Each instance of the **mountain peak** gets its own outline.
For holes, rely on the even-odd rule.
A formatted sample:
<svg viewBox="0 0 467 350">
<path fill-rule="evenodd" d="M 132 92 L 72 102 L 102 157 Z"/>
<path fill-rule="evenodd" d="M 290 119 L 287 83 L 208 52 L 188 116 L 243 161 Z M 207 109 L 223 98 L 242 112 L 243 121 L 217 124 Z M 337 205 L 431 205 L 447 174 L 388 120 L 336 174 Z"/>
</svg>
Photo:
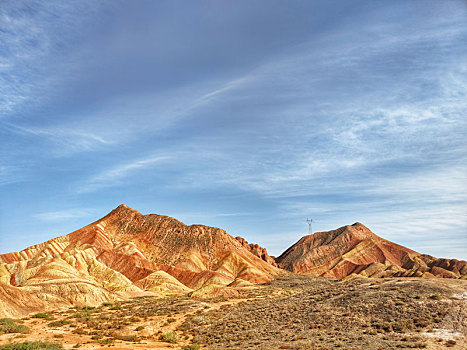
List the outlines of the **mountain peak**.
<svg viewBox="0 0 467 350">
<path fill-rule="evenodd" d="M 120 205 L 111 211 L 108 215 L 114 214 L 117 213 L 121 215 L 124 213 L 128 214 L 132 214 L 136 213 L 142 215 L 142 214 L 135 209 L 134 209 L 130 207 L 125 204 L 120 204 Z"/>
<path fill-rule="evenodd" d="M 121 211 L 127 210 L 135 212 L 137 212 L 137 210 L 130 207 L 125 204 L 121 203 L 123 204 L 121 204 L 116 208 L 113 210 L 123 210 Z"/>
<path fill-rule="evenodd" d="M 376 263 L 401 266 L 404 256 L 408 254 L 421 255 L 409 249 L 388 241 L 375 234 L 359 221 L 353 224 L 341 227 L 335 230 L 324 232 L 319 232 L 304 237 L 288 249 L 276 260 L 280 267 L 296 272 L 304 272 L 332 277 L 342 278 L 353 272 L 357 272 L 369 264 Z"/>
</svg>

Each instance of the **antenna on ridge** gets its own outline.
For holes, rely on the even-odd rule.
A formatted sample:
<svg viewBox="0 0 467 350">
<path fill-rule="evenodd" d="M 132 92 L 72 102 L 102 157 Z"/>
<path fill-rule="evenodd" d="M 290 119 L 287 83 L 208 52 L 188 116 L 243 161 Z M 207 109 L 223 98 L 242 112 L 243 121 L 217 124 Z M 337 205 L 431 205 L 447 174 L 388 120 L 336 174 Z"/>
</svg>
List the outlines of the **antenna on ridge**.
<svg viewBox="0 0 467 350">
<path fill-rule="evenodd" d="M 310 219 L 306 218 L 308 219 L 306 220 L 309 226 L 309 234 L 312 234 L 312 221 L 314 220 Z"/>
</svg>

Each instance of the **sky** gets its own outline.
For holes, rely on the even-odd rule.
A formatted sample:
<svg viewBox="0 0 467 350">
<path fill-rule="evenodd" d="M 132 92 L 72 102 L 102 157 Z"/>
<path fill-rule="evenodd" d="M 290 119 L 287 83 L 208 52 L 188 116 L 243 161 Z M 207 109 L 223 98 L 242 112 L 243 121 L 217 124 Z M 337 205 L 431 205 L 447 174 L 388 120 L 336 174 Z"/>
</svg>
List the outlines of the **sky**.
<svg viewBox="0 0 467 350">
<path fill-rule="evenodd" d="M 276 1 L 272 0 L 210 1 L 38 1 L 0 0 L 0 253 L 12 252 L 73 231 L 93 222 L 123 203 L 145 214 L 154 213 L 172 216 L 186 223 L 215 226 L 267 248 L 271 255 L 278 255 L 308 232 L 306 218 L 313 218 L 313 231 L 326 231 L 360 221 L 378 235 L 425 254 L 467 260 L 467 6 L 465 1 Z"/>
</svg>

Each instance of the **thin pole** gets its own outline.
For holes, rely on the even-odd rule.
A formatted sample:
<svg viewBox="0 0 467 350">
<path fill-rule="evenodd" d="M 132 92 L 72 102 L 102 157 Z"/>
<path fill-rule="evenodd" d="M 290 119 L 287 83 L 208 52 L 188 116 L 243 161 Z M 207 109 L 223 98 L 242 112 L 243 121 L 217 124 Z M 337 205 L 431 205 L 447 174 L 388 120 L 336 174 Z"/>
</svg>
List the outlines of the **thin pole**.
<svg viewBox="0 0 467 350">
<path fill-rule="evenodd" d="M 307 219 L 307 222 L 309 226 L 309 234 L 312 234 L 312 221 L 314 220 L 310 219 Z"/>
</svg>

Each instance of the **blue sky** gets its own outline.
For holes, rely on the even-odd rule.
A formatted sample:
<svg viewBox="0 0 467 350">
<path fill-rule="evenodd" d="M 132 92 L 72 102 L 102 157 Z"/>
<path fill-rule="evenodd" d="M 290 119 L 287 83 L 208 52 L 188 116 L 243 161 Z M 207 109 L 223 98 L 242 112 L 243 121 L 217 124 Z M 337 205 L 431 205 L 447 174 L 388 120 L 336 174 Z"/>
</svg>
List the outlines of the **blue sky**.
<svg viewBox="0 0 467 350">
<path fill-rule="evenodd" d="M 188 224 L 200 223 L 219 227 L 261 245 L 277 256 L 307 232 L 306 217 L 315 219 L 314 230 L 328 230 L 359 221 L 383 237 L 430 255 L 467 259 L 467 7 L 465 1 L 185 1 L 68 1 L 0 1 L 0 253 L 18 250 L 72 231 L 100 218 L 122 202 L 144 213 L 155 213 L 173 216 Z"/>
</svg>

